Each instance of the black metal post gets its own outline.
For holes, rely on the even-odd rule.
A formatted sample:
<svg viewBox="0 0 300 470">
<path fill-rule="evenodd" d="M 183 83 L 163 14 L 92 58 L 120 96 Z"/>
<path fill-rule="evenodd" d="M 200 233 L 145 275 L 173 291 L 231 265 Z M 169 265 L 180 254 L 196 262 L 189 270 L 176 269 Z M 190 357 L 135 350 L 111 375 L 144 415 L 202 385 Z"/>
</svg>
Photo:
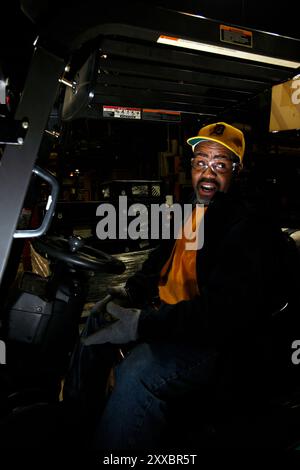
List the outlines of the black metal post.
<svg viewBox="0 0 300 470">
<path fill-rule="evenodd" d="M 65 63 L 62 58 L 48 52 L 41 47 L 37 47 L 34 52 L 24 89 L 16 114 L 15 119 L 27 119 L 30 125 L 22 146 L 11 146 L 7 145 L 1 160 L 0 171 L 0 283 L 7 263 L 14 234 L 22 207 L 43 134 L 57 92 L 58 80 L 63 71 Z"/>
</svg>

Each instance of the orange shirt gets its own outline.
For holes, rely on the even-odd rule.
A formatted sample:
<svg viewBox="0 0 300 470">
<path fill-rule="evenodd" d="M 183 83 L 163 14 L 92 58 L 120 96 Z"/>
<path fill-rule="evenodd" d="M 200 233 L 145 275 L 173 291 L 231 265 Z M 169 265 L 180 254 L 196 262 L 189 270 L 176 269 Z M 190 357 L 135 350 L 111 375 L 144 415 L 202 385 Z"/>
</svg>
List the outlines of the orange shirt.
<svg viewBox="0 0 300 470">
<path fill-rule="evenodd" d="M 186 243 L 192 242 L 189 235 L 190 229 L 194 232 L 199 229 L 199 226 L 205 211 L 202 207 L 196 206 L 185 225 L 182 237 L 177 239 L 170 256 L 168 260 L 163 267 L 160 274 L 159 287 L 159 296 L 161 301 L 170 304 L 174 304 L 183 300 L 188 300 L 200 294 L 197 282 L 196 263 L 197 250 L 186 250 Z M 191 223 L 192 216 L 192 225 Z"/>
</svg>

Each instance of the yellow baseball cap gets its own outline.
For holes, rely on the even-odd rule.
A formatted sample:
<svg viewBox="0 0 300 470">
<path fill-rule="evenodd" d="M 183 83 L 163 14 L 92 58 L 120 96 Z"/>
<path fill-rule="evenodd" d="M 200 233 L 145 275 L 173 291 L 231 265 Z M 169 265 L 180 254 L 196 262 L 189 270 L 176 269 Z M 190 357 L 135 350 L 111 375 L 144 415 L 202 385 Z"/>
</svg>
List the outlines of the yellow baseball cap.
<svg viewBox="0 0 300 470">
<path fill-rule="evenodd" d="M 213 141 L 218 143 L 224 146 L 230 150 L 239 157 L 241 163 L 243 158 L 245 149 L 245 141 L 243 132 L 236 128 L 224 122 L 218 122 L 206 126 L 200 129 L 198 135 L 188 139 L 186 142 L 194 148 L 199 142 L 206 141 Z"/>
</svg>

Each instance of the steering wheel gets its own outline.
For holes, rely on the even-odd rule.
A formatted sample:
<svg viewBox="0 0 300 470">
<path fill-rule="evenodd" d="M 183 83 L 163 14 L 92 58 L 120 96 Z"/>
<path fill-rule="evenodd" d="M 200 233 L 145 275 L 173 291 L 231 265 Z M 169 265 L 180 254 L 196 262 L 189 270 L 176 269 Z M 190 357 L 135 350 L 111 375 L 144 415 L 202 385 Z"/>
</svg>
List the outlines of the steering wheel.
<svg viewBox="0 0 300 470">
<path fill-rule="evenodd" d="M 97 272 L 120 274 L 124 272 L 126 268 L 125 264 L 121 261 L 112 256 L 92 247 L 84 245 L 84 241 L 82 238 L 73 236 L 68 239 L 56 236 L 44 236 L 44 237 L 33 239 L 32 243 L 37 252 L 42 255 L 46 255 L 50 258 L 62 261 L 71 266 L 77 268 Z"/>
</svg>

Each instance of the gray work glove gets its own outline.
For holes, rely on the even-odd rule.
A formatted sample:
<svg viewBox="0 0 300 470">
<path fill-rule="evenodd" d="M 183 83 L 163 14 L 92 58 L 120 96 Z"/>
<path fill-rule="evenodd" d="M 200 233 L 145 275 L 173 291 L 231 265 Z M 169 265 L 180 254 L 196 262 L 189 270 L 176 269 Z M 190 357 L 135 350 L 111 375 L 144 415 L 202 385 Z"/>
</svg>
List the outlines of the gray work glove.
<svg viewBox="0 0 300 470">
<path fill-rule="evenodd" d="M 105 312 L 107 303 L 112 300 L 112 296 L 109 294 L 110 295 L 106 295 L 105 297 L 94 304 L 90 311 L 90 315 L 95 316 L 99 315 Z"/>
<path fill-rule="evenodd" d="M 107 290 L 108 294 L 109 294 L 114 298 L 116 298 L 122 300 L 130 300 L 130 296 L 128 290 L 125 288 L 127 287 L 119 286 L 115 286 L 111 287 L 108 287 Z"/>
<path fill-rule="evenodd" d="M 123 307 L 127 308 L 132 306 L 132 300 L 129 291 L 126 287 L 122 286 L 115 286 L 111 287 L 107 287 L 107 293 L 111 296 L 113 301 L 117 304 Z"/>
<path fill-rule="evenodd" d="M 125 308 L 120 306 L 113 302 L 109 302 L 106 307 L 106 311 L 110 316 L 107 323 L 104 326 L 94 333 L 88 336 L 80 338 L 84 345 L 111 343 L 116 344 L 123 344 L 135 341 L 138 337 L 138 322 L 141 310 L 133 308 Z"/>
<path fill-rule="evenodd" d="M 112 300 L 111 296 L 107 295 L 96 303 L 93 306 L 90 310 L 88 317 L 86 319 L 85 325 L 81 333 L 80 337 L 86 337 L 99 329 L 105 322 L 106 306 L 108 302 Z"/>
</svg>

